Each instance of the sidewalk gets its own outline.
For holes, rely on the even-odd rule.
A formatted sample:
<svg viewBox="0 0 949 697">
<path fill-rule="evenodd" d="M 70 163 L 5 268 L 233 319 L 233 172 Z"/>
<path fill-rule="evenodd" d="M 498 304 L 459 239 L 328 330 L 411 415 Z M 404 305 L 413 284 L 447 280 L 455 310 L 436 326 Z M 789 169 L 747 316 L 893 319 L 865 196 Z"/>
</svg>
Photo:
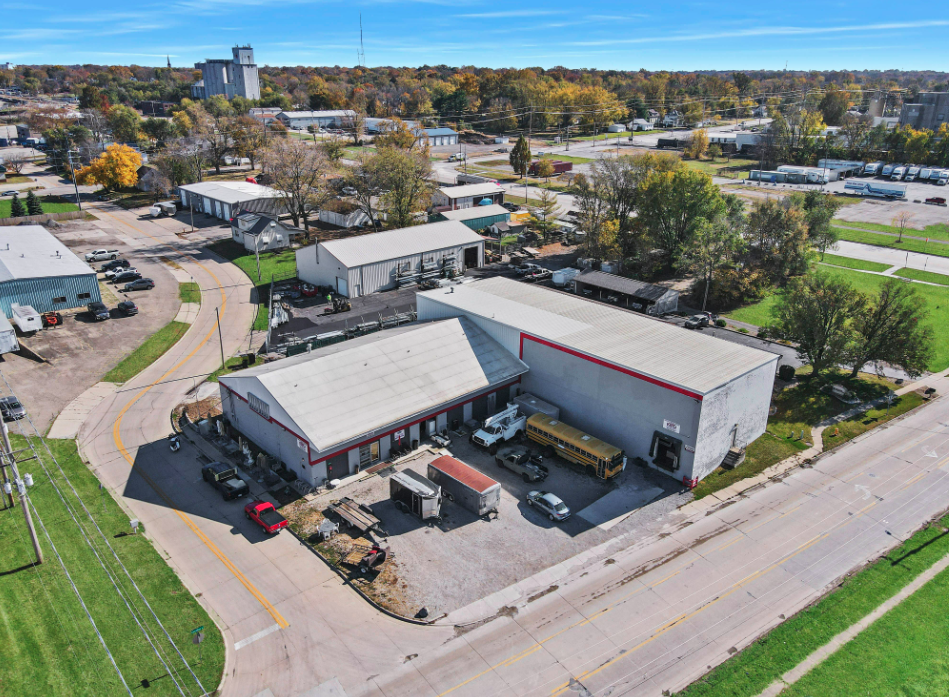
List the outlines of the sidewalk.
<svg viewBox="0 0 949 697">
<path fill-rule="evenodd" d="M 949 554 L 934 564 L 896 594 L 858 622 L 836 636 L 829 642 L 805 658 L 802 662 L 769 685 L 758 697 L 776 697 L 787 687 L 795 683 L 850 641 L 895 607 L 911 596 L 942 571 L 949 567 Z"/>
</svg>

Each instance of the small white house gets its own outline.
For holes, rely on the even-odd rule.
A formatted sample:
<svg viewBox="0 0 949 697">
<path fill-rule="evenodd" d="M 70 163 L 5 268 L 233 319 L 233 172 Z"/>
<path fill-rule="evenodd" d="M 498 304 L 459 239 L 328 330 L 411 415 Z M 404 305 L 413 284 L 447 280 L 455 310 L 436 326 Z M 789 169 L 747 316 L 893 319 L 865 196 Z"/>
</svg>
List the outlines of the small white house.
<svg viewBox="0 0 949 697">
<path fill-rule="evenodd" d="M 287 225 L 270 216 L 253 213 L 244 213 L 236 217 L 232 222 L 232 239 L 249 251 L 254 252 L 274 251 L 288 248 L 296 237 L 305 234 L 303 230 Z"/>
<path fill-rule="evenodd" d="M 634 119 L 628 126 L 629 130 L 632 132 L 653 130 L 654 126 L 653 122 L 643 119 Z"/>
<path fill-rule="evenodd" d="M 626 124 L 616 123 L 608 127 L 607 131 L 611 133 L 621 133 L 627 130 Z"/>
</svg>

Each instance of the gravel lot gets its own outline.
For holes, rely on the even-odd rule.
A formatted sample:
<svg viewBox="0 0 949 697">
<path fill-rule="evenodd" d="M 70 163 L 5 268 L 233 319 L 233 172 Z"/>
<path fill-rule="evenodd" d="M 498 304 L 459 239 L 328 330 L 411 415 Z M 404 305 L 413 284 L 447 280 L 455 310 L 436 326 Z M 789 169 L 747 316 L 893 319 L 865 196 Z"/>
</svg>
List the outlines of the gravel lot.
<svg viewBox="0 0 949 697">
<path fill-rule="evenodd" d="M 90 322 L 79 307 L 64 313 L 64 324 L 37 333 L 34 337 L 20 338 L 22 343 L 48 360 L 43 364 L 19 354 L 4 355 L 0 368 L 41 432 L 45 432 L 58 413 L 77 396 L 97 382 L 132 349 L 174 318 L 180 306 L 177 282 L 157 256 L 129 247 L 126 236 L 119 234 L 105 221 L 78 221 L 52 231 L 60 240 L 79 255 L 98 247 L 119 249 L 145 276 L 153 279 L 157 285 L 153 290 L 134 293 L 130 295 L 139 308 L 139 314 L 132 317 L 120 317 L 114 313 L 112 319 L 102 322 Z M 104 303 L 113 310 L 124 295 L 113 290 L 113 286 L 103 282 L 99 277 Z M 105 262 L 92 263 L 95 269 Z"/>
<path fill-rule="evenodd" d="M 498 481 L 503 488 L 499 517 L 486 521 L 450 502 L 442 505 L 443 523 L 436 525 L 399 512 L 388 498 L 388 476 L 394 471 L 409 468 L 425 475 L 427 463 L 445 452 L 420 451 L 415 459 L 386 469 L 344 488 L 322 494 L 308 504 L 301 502 L 285 511 L 291 519 L 307 518 L 307 512 L 323 511 L 330 502 L 346 495 L 370 507 L 380 519 L 389 536 L 384 542 L 392 551 L 391 571 L 373 583 L 388 583 L 383 603 L 403 612 L 427 608 L 430 617 L 440 616 L 517 582 L 614 537 L 625 545 L 645 535 L 653 534 L 677 517 L 676 508 L 692 497 L 668 477 L 630 465 L 614 482 L 603 482 L 559 459 L 547 462 L 551 474 L 544 483 L 525 483 L 514 473 L 496 466 L 491 455 L 469 444 L 466 437 L 455 437 L 447 452 Z M 558 494 L 571 509 L 573 516 L 563 523 L 553 523 L 523 502 L 527 491 L 540 488 Z M 586 509 L 597 501 L 595 509 Z"/>
</svg>

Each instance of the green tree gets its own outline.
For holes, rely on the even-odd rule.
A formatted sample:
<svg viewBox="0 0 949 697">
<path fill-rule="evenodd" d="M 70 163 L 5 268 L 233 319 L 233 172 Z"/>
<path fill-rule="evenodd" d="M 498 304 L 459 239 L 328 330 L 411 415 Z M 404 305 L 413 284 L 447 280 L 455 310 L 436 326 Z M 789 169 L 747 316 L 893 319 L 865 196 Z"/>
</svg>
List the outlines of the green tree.
<svg viewBox="0 0 949 697">
<path fill-rule="evenodd" d="M 27 195 L 26 203 L 27 213 L 29 216 L 42 215 L 43 211 L 41 203 L 32 190 L 30 190 Z"/>
<path fill-rule="evenodd" d="M 357 164 L 346 178 L 347 184 L 355 190 L 353 197 L 357 204 L 368 216 L 371 224 L 375 227 L 378 212 L 385 212 L 387 228 L 400 228 L 412 226 L 421 222 L 420 217 L 429 204 L 434 185 L 430 180 L 432 171 L 428 150 L 405 150 L 393 147 L 385 147 L 372 154 L 364 154 L 359 157 Z"/>
<path fill-rule="evenodd" d="M 541 233 L 545 242 L 551 233 L 556 227 L 557 218 L 562 211 L 557 202 L 557 198 L 556 194 L 548 189 L 542 189 L 538 203 L 532 208 L 531 225 Z"/>
<path fill-rule="evenodd" d="M 802 278 L 793 279 L 779 298 L 773 312 L 775 323 L 770 329 L 772 334 L 796 343 L 798 356 L 812 366 L 815 377 L 827 370 L 846 363 L 855 333 L 850 319 L 859 315 L 865 306 L 865 298 L 847 282 L 823 272 L 817 272 Z"/>
<path fill-rule="evenodd" d="M 764 270 L 776 280 L 782 281 L 790 275 L 803 273 L 807 270 L 808 240 L 806 219 L 801 209 L 786 199 L 779 200 L 768 199 L 754 202 L 748 215 L 747 234 L 749 241 L 749 256 L 752 263 Z"/>
<path fill-rule="evenodd" d="M 883 283 L 877 296 L 870 301 L 867 307 L 853 318 L 854 339 L 848 359 L 852 366 L 851 377 L 856 377 L 859 371 L 868 363 L 885 363 L 899 367 L 913 378 L 925 371 L 932 355 L 934 339 L 933 330 L 924 324 L 928 316 L 923 299 L 910 282 L 892 278 Z"/>
<path fill-rule="evenodd" d="M 138 114 L 131 108 L 119 105 L 111 108 L 107 114 L 107 121 L 111 129 L 114 140 L 120 143 L 135 143 L 139 140 L 139 136 L 142 128 L 142 120 Z"/>
<path fill-rule="evenodd" d="M 509 156 L 509 161 L 515 173 L 523 177 L 527 174 L 528 169 L 530 165 L 532 154 L 526 139 L 522 134 L 512 149 Z"/>
<path fill-rule="evenodd" d="M 17 194 L 14 194 L 13 198 L 11 202 L 11 217 L 23 217 L 27 215 L 27 211 L 23 204 L 19 199 Z"/>
<path fill-rule="evenodd" d="M 715 272 L 727 265 L 744 250 L 744 241 L 742 235 L 743 218 L 739 208 L 735 215 L 722 214 L 711 220 L 702 220 L 698 226 L 693 237 L 683 248 L 677 263 L 678 267 L 697 275 L 701 281 L 702 299 L 701 310 L 705 310 L 711 285 Z"/>
<path fill-rule="evenodd" d="M 807 234 L 810 241 L 818 250 L 822 260 L 827 249 L 833 246 L 838 241 L 839 237 L 831 223 L 833 218 L 841 204 L 832 196 L 823 194 L 819 190 L 813 189 L 805 193 L 798 201 L 803 211 L 807 228 Z"/>
<path fill-rule="evenodd" d="M 340 138 L 330 137 L 322 141 L 319 146 L 323 151 L 328 160 L 335 162 L 339 162 L 345 154 L 345 144 Z"/>
<path fill-rule="evenodd" d="M 676 263 L 683 247 L 689 244 L 699 226 L 725 212 L 724 202 L 717 187 L 708 175 L 691 169 L 681 169 L 671 172 L 653 172 L 640 186 L 636 222 L 652 246 L 662 251 L 671 263 Z"/>
<path fill-rule="evenodd" d="M 537 176 L 544 178 L 549 185 L 549 179 L 554 173 L 554 167 L 550 160 L 544 159 L 539 161 L 537 169 Z"/>
<path fill-rule="evenodd" d="M 146 118 L 142 124 L 142 131 L 150 138 L 155 141 L 158 148 L 164 148 L 167 143 L 177 136 L 177 130 L 172 121 L 162 118 Z"/>
<path fill-rule="evenodd" d="M 818 107 L 822 115 L 823 121 L 828 125 L 836 126 L 841 124 L 850 104 L 849 93 L 832 86 L 824 95 Z"/>
</svg>

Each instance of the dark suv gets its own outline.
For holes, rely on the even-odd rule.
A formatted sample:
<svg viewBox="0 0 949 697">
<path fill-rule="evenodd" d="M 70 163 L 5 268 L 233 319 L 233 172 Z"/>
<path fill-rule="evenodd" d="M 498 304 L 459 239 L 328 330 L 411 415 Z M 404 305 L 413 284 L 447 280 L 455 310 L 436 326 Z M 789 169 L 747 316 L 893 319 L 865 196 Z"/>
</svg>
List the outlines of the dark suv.
<svg viewBox="0 0 949 697">
<path fill-rule="evenodd" d="M 112 282 L 117 285 L 120 283 L 133 281 L 142 278 L 142 275 L 136 271 L 126 271 L 118 273 L 112 278 Z"/>
<path fill-rule="evenodd" d="M 110 319 L 110 313 L 106 305 L 101 302 L 92 302 L 87 305 L 87 310 L 89 314 L 94 320 L 99 321 Z"/>
<path fill-rule="evenodd" d="M 130 267 L 130 262 L 125 259 L 115 259 L 108 262 L 102 265 L 99 269 L 100 272 L 103 272 L 114 269 L 126 268 Z"/>
</svg>

